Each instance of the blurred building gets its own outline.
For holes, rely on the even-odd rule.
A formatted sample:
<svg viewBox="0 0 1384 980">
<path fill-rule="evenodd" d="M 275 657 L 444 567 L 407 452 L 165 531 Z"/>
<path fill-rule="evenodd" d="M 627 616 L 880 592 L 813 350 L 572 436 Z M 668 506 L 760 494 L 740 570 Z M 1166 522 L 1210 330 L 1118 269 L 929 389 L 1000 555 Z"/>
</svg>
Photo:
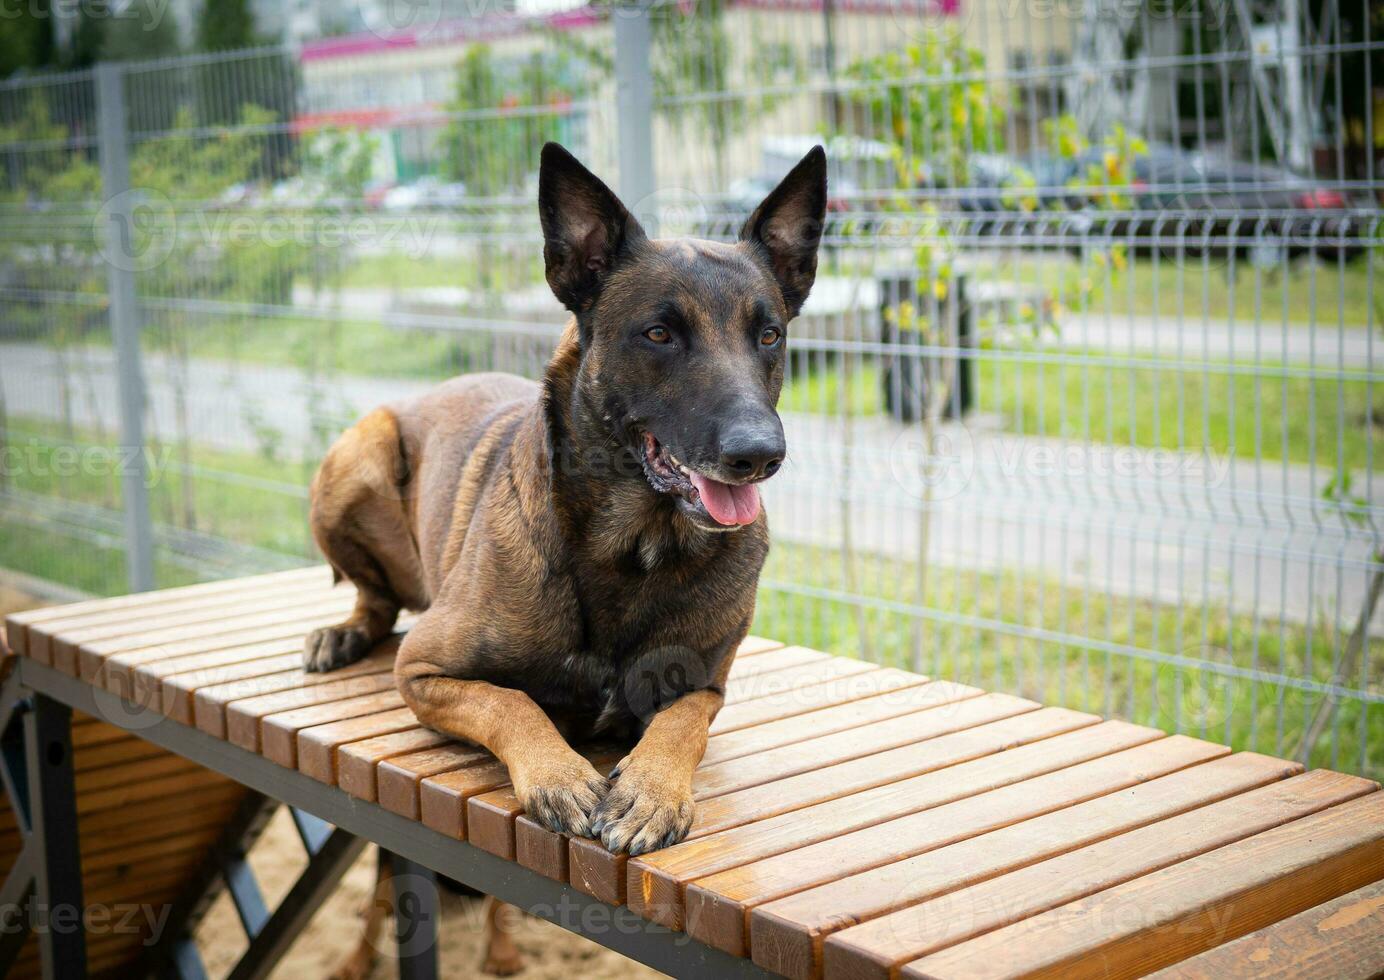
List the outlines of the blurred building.
<svg viewBox="0 0 1384 980">
<path fill-rule="evenodd" d="M 723 125 L 712 161 L 698 141 L 696 119 L 705 118 L 713 101 L 694 106 L 664 105 L 656 118 L 656 146 L 680 146 L 675 158 L 659 161 L 660 173 L 681 187 L 699 189 L 709 179 L 721 184 L 756 175 L 779 164 L 762 139 L 765 132 L 819 135 L 833 117 L 831 86 L 857 60 L 925 41 L 931 32 L 957 33 L 966 44 L 984 54 L 986 70 L 999 79 L 1020 72 L 1014 99 L 1021 115 L 1047 116 L 1063 96 L 1056 85 L 1032 80 L 1068 60 L 1076 32 L 1063 4 L 1021 4 L 1010 0 L 725 0 L 720 29 L 732 54 L 722 65 L 661 64 L 658 70 L 681 75 L 689 90 L 703 96 L 708 88 L 721 88 L 726 103 L 754 101 L 755 125 Z M 580 67 L 560 67 L 561 52 L 589 50 L 613 54 L 613 31 L 606 16 L 589 6 L 547 12 L 521 0 L 520 6 L 449 19 L 436 10 L 418 24 L 398 30 L 366 29 L 304 41 L 300 51 L 303 85 L 303 126 L 333 124 L 372 127 L 392 149 L 394 168 L 385 178 L 407 180 L 429 171 L 444 113 L 456 87 L 457 68 L 472 45 L 487 44 L 498 67 L 516 74 L 542 52 L 556 53 L 554 70 L 576 72 Z M 612 168 L 616 154 L 614 128 L 592 140 L 581 126 L 570 137 L 593 166 Z M 571 80 L 572 98 L 597 97 L 613 80 L 607 70 Z M 685 51 L 677 38 L 662 37 L 659 58 L 695 60 L 698 38 L 689 35 Z M 389 4 L 370 3 L 371 17 L 388 17 Z M 704 77 L 714 67 L 720 79 Z"/>
</svg>

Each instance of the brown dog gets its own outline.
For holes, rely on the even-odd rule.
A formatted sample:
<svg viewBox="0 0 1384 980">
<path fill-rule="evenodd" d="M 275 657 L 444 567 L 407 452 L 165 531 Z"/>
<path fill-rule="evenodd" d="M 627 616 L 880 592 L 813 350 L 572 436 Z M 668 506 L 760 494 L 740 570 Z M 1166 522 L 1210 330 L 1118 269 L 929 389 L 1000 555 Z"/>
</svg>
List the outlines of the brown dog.
<svg viewBox="0 0 1384 980">
<path fill-rule="evenodd" d="M 376 410 L 344 434 L 328 453 L 312 485 L 313 536 L 335 569 L 359 589 L 357 608 L 345 622 L 312 634 L 306 648 L 308 670 L 330 670 L 358 659 L 390 631 L 401 608 L 426 610 L 403 642 L 395 667 L 399 690 L 425 726 L 488 748 L 505 763 L 528 814 L 555 831 L 598 836 L 609 849 L 638 854 L 681 841 L 692 820 L 691 776 L 704 751 L 734 651 L 748 631 L 769 536 L 755 484 L 776 472 L 786 452 L 776 406 L 783 378 L 787 324 L 797 314 L 813 282 L 826 202 L 826 162 L 821 147 L 812 150 L 750 216 L 734 246 L 698 240 L 652 241 L 611 191 L 561 147 L 548 143 L 542 154 L 539 197 L 547 281 L 573 316 L 541 383 L 488 373 L 454 379 L 422 398 Z M 639 740 L 606 780 L 568 742 L 599 734 Z"/>
</svg>

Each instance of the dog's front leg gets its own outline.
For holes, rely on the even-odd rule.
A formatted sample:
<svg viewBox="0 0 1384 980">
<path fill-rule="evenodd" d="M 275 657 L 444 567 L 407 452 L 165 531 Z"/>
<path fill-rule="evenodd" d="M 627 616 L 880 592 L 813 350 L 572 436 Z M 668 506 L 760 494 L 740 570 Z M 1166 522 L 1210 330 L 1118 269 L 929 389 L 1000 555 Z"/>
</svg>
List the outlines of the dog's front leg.
<svg viewBox="0 0 1384 980">
<path fill-rule="evenodd" d="M 592 816 L 592 830 L 609 850 L 637 855 L 673 845 L 686 837 L 693 817 L 692 776 L 705 751 L 709 727 L 725 699 L 720 691 L 705 688 L 682 696 L 655 715 L 634 750 L 610 773 L 614 784 Z"/>
<path fill-rule="evenodd" d="M 487 748 L 507 766 L 516 794 L 529 815 L 553 831 L 589 837 L 591 833 L 590 815 L 609 788 L 609 782 L 567 744 L 546 713 L 525 693 L 485 682 L 461 680 L 439 671 L 440 658 L 430 654 L 424 622 L 420 622 L 404 641 L 395 669 L 400 692 L 424 726 Z"/>
</svg>

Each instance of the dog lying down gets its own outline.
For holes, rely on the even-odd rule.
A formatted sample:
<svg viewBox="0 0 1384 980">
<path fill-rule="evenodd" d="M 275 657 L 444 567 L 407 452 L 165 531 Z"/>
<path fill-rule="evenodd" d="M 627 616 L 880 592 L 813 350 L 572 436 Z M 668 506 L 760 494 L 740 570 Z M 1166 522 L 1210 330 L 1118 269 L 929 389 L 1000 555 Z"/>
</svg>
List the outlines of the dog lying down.
<svg viewBox="0 0 1384 980">
<path fill-rule="evenodd" d="M 599 838 L 607 848 L 636 855 L 679 842 L 694 816 L 691 786 L 736 648 L 748 631 L 769 536 L 758 485 L 779 470 L 787 450 L 776 406 L 783 380 L 788 327 L 813 285 L 827 199 L 825 154 L 812 149 L 750 215 L 734 245 L 693 239 L 653 240 L 612 192 L 563 148 L 551 143 L 543 148 L 538 194 L 547 282 L 572 315 L 541 383 L 496 373 L 459 377 L 416 399 L 376 409 L 343 434 L 325 457 L 311 487 L 311 525 L 315 540 L 335 570 L 359 590 L 355 609 L 344 622 L 312 633 L 305 652 L 307 670 L 328 671 L 358 660 L 392 630 L 401 608 L 422 612 L 400 647 L 395 670 L 399 691 L 425 726 L 491 750 L 505 764 L 526 813 L 553 831 Z M 633 746 L 605 776 L 570 746 L 597 736 Z"/>
</svg>

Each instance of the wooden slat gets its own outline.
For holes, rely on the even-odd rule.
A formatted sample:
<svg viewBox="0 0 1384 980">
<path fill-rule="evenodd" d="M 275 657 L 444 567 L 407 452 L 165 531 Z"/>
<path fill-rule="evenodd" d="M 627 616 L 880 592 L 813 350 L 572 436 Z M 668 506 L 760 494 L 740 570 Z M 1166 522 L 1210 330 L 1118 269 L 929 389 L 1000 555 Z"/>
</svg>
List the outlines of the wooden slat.
<svg viewBox="0 0 1384 980">
<path fill-rule="evenodd" d="M 226 779 L 220 785 L 213 782 L 185 787 L 184 793 L 173 787 L 161 798 L 149 798 L 126 805 L 107 806 L 94 812 L 79 812 L 79 831 L 82 840 L 96 839 L 90 835 L 104 835 L 101 846 L 116 846 L 130 840 L 146 840 L 151 835 L 166 835 L 185 831 L 206 825 L 209 820 L 217 820 L 215 807 L 232 805 L 245 795 L 245 788 Z"/>
<path fill-rule="evenodd" d="M 729 730 L 712 735 L 701 763 L 705 767 L 754 752 L 792 744 L 806 737 L 831 734 L 900 716 L 931 706 L 978 696 L 984 692 L 977 688 L 945 681 L 930 681 L 918 675 L 892 669 L 882 669 L 862 678 L 842 678 L 801 689 L 792 696 L 779 699 L 773 714 L 750 726 L 732 725 Z M 754 702 L 757 709 L 768 707 L 764 700 Z"/>
<path fill-rule="evenodd" d="M 293 768 L 298 767 L 297 738 L 300 730 L 350 719 L 367 718 L 397 711 L 405 706 L 403 699 L 393 683 L 391 671 L 391 682 L 388 688 L 380 692 L 291 710 L 266 716 L 261 721 L 261 753 L 282 766 Z"/>
<path fill-rule="evenodd" d="M 1254 977 L 1258 980 L 1295 980 L 1302 977 L 1330 977 L 1334 980 L 1369 980 L 1384 975 L 1384 881 L 1379 881 L 1297 914 L 1151 975 L 1151 980 L 1219 980 L 1226 977 Z"/>
<path fill-rule="evenodd" d="M 501 788 L 473 796 L 466 801 L 466 835 L 468 840 L 477 847 L 508 860 L 515 860 L 515 821 L 524 810 L 512 786 L 506 786 Z M 593 754 L 588 757 L 597 771 L 606 771 L 618 763 L 625 754 L 624 748 Z"/>
<path fill-rule="evenodd" d="M 29 627 L 72 616 L 153 606 L 171 600 L 179 600 L 186 597 L 213 595 L 219 592 L 234 592 L 246 587 L 268 582 L 288 583 L 305 576 L 330 574 L 324 565 L 306 569 L 297 569 L 238 579 L 203 583 L 171 589 L 88 600 L 63 605 L 42 607 L 10 614 L 6 617 L 7 640 L 14 653 L 27 654 L 26 632 Z"/>
<path fill-rule="evenodd" d="M 1005 695 L 980 695 L 840 732 L 806 737 L 797 742 L 700 767 L 693 778 L 694 797 L 707 799 L 918 742 L 936 736 L 1037 709 L 1037 703 Z M 731 741 L 738 732 L 720 738 Z"/>
<path fill-rule="evenodd" d="M 828 936 L 822 951 L 828 976 L 883 978 L 896 976 L 901 964 L 1115 886 L 1374 791 L 1376 786 L 1368 780 L 1318 770 L 1262 787 L 963 888 Z"/>
<path fill-rule="evenodd" d="M 835 880 L 758 906 L 751 914 L 751 947 L 756 964 L 798 980 L 821 976 L 823 939 L 830 933 L 1086 845 L 1300 773 L 1299 765 L 1248 752 L 1220 758 L 1083 803 L 987 832 L 958 843 L 861 873 L 834 872 Z M 1030 786 L 1036 779 L 1010 788 Z"/>
<path fill-rule="evenodd" d="M 781 642 L 758 636 L 750 635 L 743 640 L 737 649 L 736 657 L 748 657 L 778 649 L 785 645 Z"/>
<path fill-rule="evenodd" d="M 228 817 L 230 812 L 245 796 L 246 790 L 240 785 L 227 781 L 224 785 L 194 788 L 186 793 L 173 793 L 166 798 L 140 802 L 127 807 L 110 808 L 78 817 L 83 854 L 122 849 L 131 845 L 219 826 Z"/>
<path fill-rule="evenodd" d="M 909 685 L 903 683 L 902 673 L 886 669 L 876 669 L 869 672 L 850 676 L 826 678 L 817 683 L 806 683 L 796 689 L 768 693 L 755 697 L 738 699 L 737 703 L 729 700 L 709 726 L 709 734 L 714 735 L 740 730 L 810 711 L 826 704 L 839 703 L 869 696 L 881 690 Z M 927 680 L 917 675 L 912 675 L 915 683 Z"/>
<path fill-rule="evenodd" d="M 333 585 L 324 567 L 294 572 L 286 581 L 268 581 L 239 590 L 192 596 L 160 602 L 157 605 L 66 615 L 26 627 L 26 654 L 43 663 L 52 665 L 55 651 L 63 648 L 70 659 L 72 649 L 81 643 L 127 635 L 145 626 L 150 620 L 174 614 L 211 616 L 239 606 L 248 598 L 255 600 L 266 596 L 327 594 Z"/>
<path fill-rule="evenodd" d="M 630 907 L 665 925 L 681 927 L 685 883 L 776 854 L 971 796 L 1161 738 L 1161 732 L 1115 721 L 1097 724 L 1094 716 L 1052 707 L 920 743 L 914 759 L 897 756 L 909 764 L 898 767 L 886 760 L 895 753 L 883 753 L 884 759 L 861 760 L 862 772 L 827 772 L 812 807 L 773 807 L 764 817 L 788 814 L 771 822 L 738 821 L 731 825 L 734 832 L 694 839 L 630 862 L 627 891 Z M 713 805 L 742 794 L 711 801 Z M 573 858 L 574 876 L 580 862 Z"/>
<path fill-rule="evenodd" d="M 198 653 L 142 665 L 134 671 L 134 686 L 137 693 L 156 684 L 158 689 L 156 701 L 163 713 L 186 724 L 195 724 L 195 697 L 202 688 L 240 681 L 299 668 L 303 659 L 304 637 L 296 635 L 285 639 Z M 387 648 L 393 657 L 404 632 L 416 622 L 416 617 L 409 616 L 399 619 L 392 638 L 382 641 L 375 650 Z M 271 693 L 268 688 L 260 693 Z"/>
<path fill-rule="evenodd" d="M 680 907 L 681 896 L 675 880 L 661 881 L 671 862 L 695 854 L 693 861 L 722 860 L 726 853 L 716 844 L 698 843 L 730 828 L 746 827 L 785 814 L 855 795 L 864 790 L 903 782 L 902 795 L 908 797 L 913 777 L 1095 724 L 1096 717 L 1058 709 L 1040 709 L 924 740 L 914 745 L 706 801 L 698 807 L 687 842 L 627 864 L 626 856 L 612 854 L 593 841 L 572 840 L 569 851 L 570 879 L 575 888 L 604 900 L 623 904 L 626 900 L 626 880 L 633 882 L 627 900 L 639 912 L 647 899 L 652 912 L 673 913 Z M 862 811 L 845 802 L 838 806 L 850 810 L 856 827 L 878 818 L 872 797 L 860 797 L 867 801 Z M 787 818 L 769 826 L 791 823 L 797 836 L 814 834 L 821 824 L 818 811 L 803 824 Z M 1054 753 L 1061 758 L 1064 743 L 1058 743 Z M 973 710 L 969 700 L 954 706 Z M 673 884 L 672 894 L 662 893 L 667 884 Z"/>
<path fill-rule="evenodd" d="M 902 975 L 911 978 L 966 976 L 1093 977 L 1136 977 L 1336 897 L 1384 877 L 1384 794 L 1374 792 L 992 932 L 909 964 Z"/>
<path fill-rule="evenodd" d="M 876 665 L 841 657 L 826 657 L 790 667 L 730 677 L 726 685 L 725 694 L 727 703 L 740 703 L 758 699 L 793 697 L 801 690 L 838 679 L 868 674 L 881 669 Z M 764 657 L 773 656 L 782 651 L 777 651 L 743 662 L 737 661 L 737 666 L 743 664 L 748 668 Z M 862 678 L 861 683 L 868 684 L 868 680 Z"/>
<path fill-rule="evenodd" d="M 690 935 L 739 956 L 748 955 L 749 912 L 762 903 L 832 880 L 836 876 L 866 871 L 889 862 L 936 849 L 1025 819 L 1053 812 L 1228 753 L 1229 749 L 1179 735 L 1143 744 L 935 808 L 925 810 L 727 870 L 686 885 L 684 915 Z"/>
<path fill-rule="evenodd" d="M 93 814 L 105 810 L 119 810 L 138 802 L 162 799 L 177 793 L 206 788 L 219 788 L 228 782 L 227 778 L 217 773 L 199 767 L 192 771 L 172 776 L 132 782 L 119 786 L 81 794 L 77 800 L 77 811 L 78 815 Z"/>
<path fill-rule="evenodd" d="M 269 712 L 302 707 L 308 704 L 382 690 L 383 682 L 376 681 L 366 682 L 366 687 L 353 689 L 346 683 L 346 694 L 340 694 L 344 682 L 359 682 L 360 677 L 391 674 L 399 640 L 395 637 L 383 642 L 362 660 L 334 671 L 325 673 L 305 673 L 301 668 L 301 660 L 290 670 L 239 679 L 197 688 L 194 693 L 194 719 L 199 729 L 220 738 L 228 738 L 228 714 L 231 705 L 238 705 L 242 713 L 268 707 Z M 338 685 L 324 694 L 313 695 L 292 692 L 305 692 L 325 685 Z M 268 700 L 277 695 L 277 700 Z"/>
<path fill-rule="evenodd" d="M 799 646 L 789 646 L 776 649 L 742 661 L 738 657 L 731 667 L 731 680 L 796 666 L 816 661 L 829 659 L 830 655 L 826 653 Z"/>
<path fill-rule="evenodd" d="M 159 677 L 159 706 L 162 713 L 181 723 L 195 726 L 195 695 L 200 689 L 273 674 L 280 674 L 301 667 L 304 654 L 303 641 L 294 638 L 225 651 L 214 651 L 201 657 L 215 657 L 229 654 L 235 658 L 232 662 L 205 666 Z"/>
<path fill-rule="evenodd" d="M 416 717 L 411 708 L 404 707 L 393 710 L 304 727 L 297 732 L 297 757 L 299 770 L 317 780 L 333 786 L 338 782 L 337 760 L 338 749 L 354 743 L 373 740 L 377 737 L 420 730 Z M 370 781 L 373 793 L 373 775 Z"/>
<path fill-rule="evenodd" d="M 489 756 L 488 760 L 462 770 L 450 771 L 422 781 L 417 788 L 422 820 L 426 826 L 457 839 L 469 839 L 469 832 L 466 821 L 468 801 L 474 796 L 509 786 L 509 778 L 506 766 Z M 614 749 L 609 746 L 593 746 L 582 750 L 580 754 L 598 768 L 603 766 L 607 768 L 620 760 L 626 749 Z"/>
<path fill-rule="evenodd" d="M 272 583 L 250 591 L 223 594 L 208 598 L 122 613 L 115 621 L 105 617 L 88 622 L 62 620 L 29 630 L 29 640 L 37 652 L 48 654 L 46 663 L 71 662 L 80 647 L 100 643 L 129 648 L 157 631 L 166 631 L 208 623 L 222 623 L 248 613 L 266 613 L 287 608 L 298 608 L 352 591 L 345 589 L 332 590 L 329 578 L 321 577 L 314 580 L 281 585 Z"/>
<path fill-rule="evenodd" d="M 314 601 L 301 607 L 163 631 L 156 631 L 134 640 L 91 644 L 80 648 L 78 659 L 83 680 L 122 696 L 133 691 L 132 673 L 140 666 L 165 659 L 292 637 L 305 637 L 312 629 L 337 622 L 350 612 L 354 599 L 344 594 Z"/>
<path fill-rule="evenodd" d="M 376 768 L 377 802 L 392 812 L 414 819 L 420 818 L 420 784 L 425 780 L 439 778 L 438 791 L 444 790 L 449 784 L 445 777 L 481 764 L 489 764 L 503 772 L 504 768 L 487 750 L 462 745 L 449 741 L 437 747 L 402 755 L 380 762 Z M 465 785 L 470 785 L 465 775 L 459 775 L 458 779 Z M 455 825 L 461 826 L 462 816 L 458 814 Z M 487 790 L 503 784 L 486 785 Z"/>
<path fill-rule="evenodd" d="M 304 678 L 323 676 L 330 678 L 327 682 L 310 684 L 301 683 L 288 690 L 232 701 L 226 705 L 226 737 L 229 742 L 251 751 L 260 752 L 262 743 L 262 721 L 266 716 L 326 702 L 337 701 L 387 690 L 393 691 L 395 683 L 392 666 L 378 672 L 361 674 L 342 679 L 334 672 L 326 675 L 303 675 Z"/>
<path fill-rule="evenodd" d="M 74 782 L 78 795 L 123 785 L 127 783 L 200 770 L 198 764 L 166 751 L 160 751 L 155 755 L 135 762 L 87 769 L 75 776 Z"/>
<path fill-rule="evenodd" d="M 157 746 L 140 738 L 128 736 L 122 739 L 114 739 L 104 744 L 89 746 L 81 752 L 74 753 L 74 773 L 79 775 L 87 771 L 97 769 L 107 769 L 127 763 L 160 755 L 166 751 Z"/>
<path fill-rule="evenodd" d="M 218 840 L 222 827 L 209 823 L 204 826 L 178 834 L 161 834 L 141 842 L 127 842 L 118 847 L 92 851 L 82 850 L 82 866 L 84 870 L 107 868 L 125 864 L 131 864 L 169 853 L 204 848 Z"/>
<path fill-rule="evenodd" d="M 448 737 L 419 725 L 397 733 L 371 738 L 341 746 L 337 754 L 337 782 L 342 789 L 356 798 L 370 802 L 377 801 L 377 768 L 382 762 L 420 751 L 438 748 L 455 742 Z"/>
</svg>

